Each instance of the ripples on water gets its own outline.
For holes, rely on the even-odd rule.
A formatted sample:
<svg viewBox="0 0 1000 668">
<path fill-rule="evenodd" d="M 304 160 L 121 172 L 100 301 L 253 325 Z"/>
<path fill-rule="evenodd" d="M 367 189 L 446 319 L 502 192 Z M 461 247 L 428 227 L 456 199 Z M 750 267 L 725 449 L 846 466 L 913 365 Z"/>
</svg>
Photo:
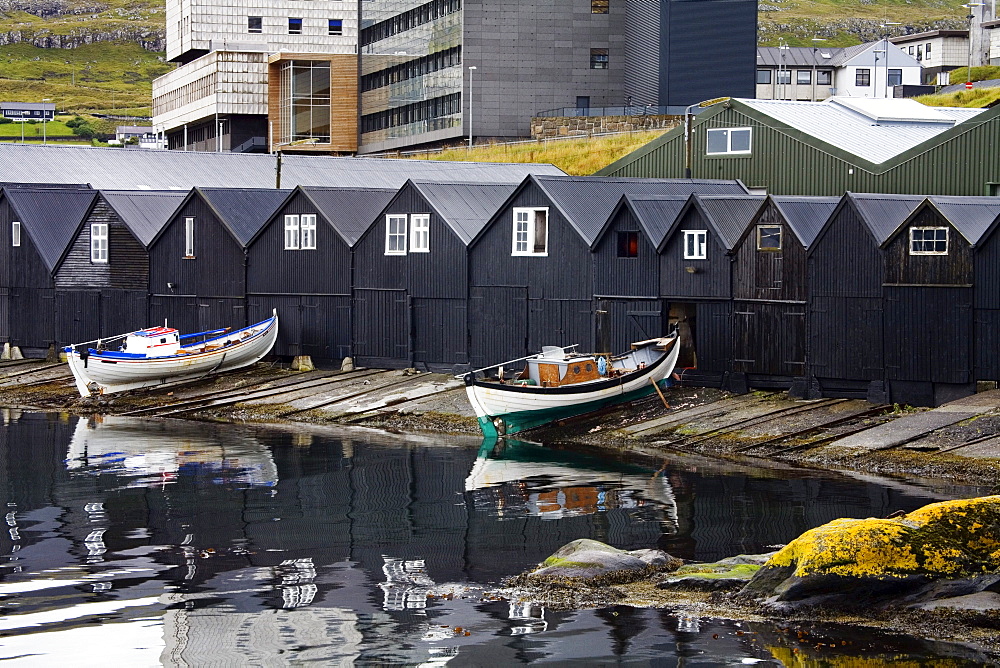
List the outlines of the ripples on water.
<svg viewBox="0 0 1000 668">
<path fill-rule="evenodd" d="M 503 665 L 524 662 L 770 665 L 799 660 L 797 633 L 772 627 L 675 616 L 665 611 L 622 608 L 555 613 L 535 606 L 481 600 L 477 590 L 534 565 L 571 540 L 588 536 L 628 550 L 656 546 L 683 558 L 704 560 L 760 551 L 838 516 L 875 516 L 915 508 L 943 496 L 916 486 L 878 484 L 787 469 L 751 469 L 674 455 L 661 462 L 631 464 L 514 442 L 477 460 L 478 443 L 469 439 L 295 430 L 108 418 L 98 420 L 5 411 L 0 432 L 0 502 L 6 504 L 6 531 L 0 535 L 0 658 L 37 665 L 277 665 L 313 661 L 329 665 L 385 663 L 415 665 Z M 844 651 L 896 658 L 920 656 L 937 663 L 948 650 L 889 638 L 864 639 L 852 631 L 830 632 Z"/>
</svg>

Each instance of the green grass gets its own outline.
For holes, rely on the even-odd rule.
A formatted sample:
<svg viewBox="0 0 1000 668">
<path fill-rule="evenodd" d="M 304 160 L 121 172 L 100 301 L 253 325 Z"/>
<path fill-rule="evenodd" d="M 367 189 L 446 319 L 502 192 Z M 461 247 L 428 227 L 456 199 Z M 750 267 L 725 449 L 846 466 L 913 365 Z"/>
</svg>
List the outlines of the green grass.
<svg viewBox="0 0 1000 668">
<path fill-rule="evenodd" d="M 929 106 L 978 108 L 982 108 L 990 105 L 1000 100 L 1000 88 L 963 90 L 949 94 L 935 94 L 916 97 L 915 100 Z"/>
<path fill-rule="evenodd" d="M 465 148 L 448 149 L 440 153 L 420 153 L 409 157 L 420 159 L 459 161 L 523 163 L 550 163 L 573 175 L 589 175 L 635 150 L 663 134 L 663 130 L 621 134 L 605 137 L 587 138 L 542 142 L 530 142 L 518 144 L 490 144 L 469 149 Z"/>
<path fill-rule="evenodd" d="M 58 110 L 77 113 L 84 111 L 125 115 L 149 116 L 151 111 L 151 83 L 153 79 L 173 69 L 173 64 L 163 62 L 161 54 L 146 51 L 136 44 L 99 43 L 86 45 L 73 49 L 45 49 L 23 44 L 0 46 L 0 101 L 41 102 L 46 97 L 56 104 Z"/>
</svg>

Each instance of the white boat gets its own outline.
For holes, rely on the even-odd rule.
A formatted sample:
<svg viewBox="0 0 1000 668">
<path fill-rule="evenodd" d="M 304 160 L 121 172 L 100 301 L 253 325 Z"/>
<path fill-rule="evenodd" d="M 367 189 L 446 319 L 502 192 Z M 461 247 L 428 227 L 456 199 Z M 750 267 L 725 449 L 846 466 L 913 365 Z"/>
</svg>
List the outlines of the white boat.
<svg viewBox="0 0 1000 668">
<path fill-rule="evenodd" d="M 278 320 L 276 310 L 271 318 L 236 331 L 224 329 L 181 336 L 175 328 L 157 327 L 67 347 L 65 351 L 80 394 L 84 397 L 157 386 L 165 383 L 198 378 L 214 373 L 248 366 L 262 359 L 272 348 L 278 333 Z M 198 342 L 182 345 L 182 340 L 206 337 Z"/>
<path fill-rule="evenodd" d="M 644 396 L 659 390 L 674 369 L 680 348 L 676 331 L 671 336 L 634 343 L 630 351 L 621 355 L 604 357 L 567 352 L 567 348 L 545 347 L 540 354 L 471 372 L 464 376 L 468 396 L 485 436 L 500 436 L 516 433 L 562 419 L 575 416 Z M 525 362 L 525 368 L 511 379 L 507 379 L 503 366 L 521 361 Z M 483 371 L 496 372 L 494 376 L 479 377 Z"/>
</svg>

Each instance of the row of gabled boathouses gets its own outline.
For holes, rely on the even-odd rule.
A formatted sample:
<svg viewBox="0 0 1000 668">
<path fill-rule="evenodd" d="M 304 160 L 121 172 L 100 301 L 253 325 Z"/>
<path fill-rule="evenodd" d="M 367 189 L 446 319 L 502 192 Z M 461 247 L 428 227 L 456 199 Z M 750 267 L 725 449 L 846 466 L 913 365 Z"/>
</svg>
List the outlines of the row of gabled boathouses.
<svg viewBox="0 0 1000 668">
<path fill-rule="evenodd" d="M 680 364 L 688 382 L 731 389 L 790 388 L 804 397 L 843 396 L 930 406 L 975 391 L 977 381 L 1000 380 L 1000 241 L 994 231 L 1000 218 L 1000 198 L 846 194 L 840 198 L 750 195 L 740 182 L 576 177 L 534 174 L 517 184 L 409 180 L 400 188 L 299 186 L 292 190 L 203 188 L 181 191 L 118 191 L 71 187 L 3 186 L 0 200 L 0 340 L 29 356 L 42 356 L 61 346 L 166 321 L 186 332 L 260 321 L 277 308 L 281 322 L 276 354 L 332 359 L 353 356 L 359 365 L 459 371 L 519 357 L 549 345 L 579 344 L 582 350 L 616 351 L 679 325 L 685 343 Z"/>
</svg>

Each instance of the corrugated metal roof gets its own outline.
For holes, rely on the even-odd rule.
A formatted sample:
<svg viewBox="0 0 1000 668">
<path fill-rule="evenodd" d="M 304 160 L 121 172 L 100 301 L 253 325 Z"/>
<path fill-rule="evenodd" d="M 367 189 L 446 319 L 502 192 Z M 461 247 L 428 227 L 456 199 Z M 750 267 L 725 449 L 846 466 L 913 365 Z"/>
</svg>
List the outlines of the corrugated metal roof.
<svg viewBox="0 0 1000 668">
<path fill-rule="evenodd" d="M 944 196 L 932 196 L 928 198 L 941 213 L 972 245 L 978 244 L 984 234 L 1000 215 L 1000 198 L 994 197 L 966 197 Z"/>
<path fill-rule="evenodd" d="M 868 226 L 877 242 L 880 246 L 917 207 L 926 198 L 917 195 L 879 194 L 868 194 L 846 193 L 861 216 L 863 222 Z"/>
<path fill-rule="evenodd" d="M 698 194 L 693 198 L 701 209 L 710 225 L 714 228 L 718 236 L 728 250 L 732 250 L 738 242 L 749 224 L 760 209 L 762 202 L 767 198 L 762 195 L 716 196 L 706 196 Z"/>
<path fill-rule="evenodd" d="M 765 47 L 757 46 L 757 65 L 764 67 L 836 67 L 842 62 L 845 49 L 838 47 L 788 47 L 783 51 L 786 57 L 782 58 L 782 47 Z"/>
<path fill-rule="evenodd" d="M 809 248 L 840 201 L 841 197 L 772 196 L 772 200 L 776 203 L 783 216 L 798 238 L 803 247 Z"/>
<path fill-rule="evenodd" d="M 682 195 L 659 196 L 637 195 L 628 195 L 624 198 L 645 231 L 654 248 L 659 248 L 669 229 L 689 198 Z"/>
<path fill-rule="evenodd" d="M 147 247 L 156 235 L 170 219 L 187 194 L 181 191 L 118 191 L 106 190 L 100 191 L 101 195 L 142 244 Z"/>
<path fill-rule="evenodd" d="M 72 240 L 84 216 L 88 211 L 96 195 L 96 191 L 88 189 L 45 188 L 41 189 L 16 188 L 5 189 L 3 194 L 8 200 L 23 228 L 31 239 L 50 272 L 54 270 L 67 246 Z"/>
<path fill-rule="evenodd" d="M 414 185 L 467 246 L 518 186 L 515 184 L 445 183 L 414 181 Z"/>
<path fill-rule="evenodd" d="M 636 179 L 605 177 L 563 177 L 535 176 L 535 181 L 564 214 L 588 245 L 592 245 L 614 208 L 624 195 L 689 195 L 694 193 L 711 194 L 746 194 L 746 188 L 738 181 L 686 179 Z"/>
<path fill-rule="evenodd" d="M 97 148 L 70 146 L 37 146 L 17 144 L 0 144 L 0 182 L 49 183 L 63 181 L 69 183 L 84 181 L 99 189 L 170 190 L 189 190 L 194 187 L 233 187 L 274 188 L 277 162 L 274 155 L 171 151 L 144 149 Z M 501 183 L 519 183 L 529 174 L 559 175 L 564 173 L 553 165 L 430 161 L 393 159 L 284 155 L 282 159 L 282 188 L 293 188 L 297 185 L 400 188 L 407 179 Z"/>
<path fill-rule="evenodd" d="M 942 133 L 957 123 L 964 122 L 983 112 L 983 109 L 972 109 L 925 107 L 912 100 L 898 99 L 878 100 L 877 115 L 867 115 L 858 110 L 875 103 L 853 98 L 847 101 L 830 98 L 821 102 L 740 99 L 739 102 L 788 126 L 873 163 L 881 163 Z M 880 121 L 891 107 L 899 110 L 890 121 Z M 914 115 L 918 110 L 925 115 L 908 120 L 903 120 Z M 924 117 L 928 112 L 935 115 L 934 121 Z"/>
<path fill-rule="evenodd" d="M 238 241 L 245 247 L 258 231 L 273 215 L 290 194 L 290 190 L 239 188 L 199 188 L 195 189 L 209 204 Z"/>
<path fill-rule="evenodd" d="M 372 223 L 373 217 L 386 206 L 396 193 L 397 189 L 361 188 L 330 188 L 310 186 L 304 186 L 299 189 L 312 201 L 319 211 L 350 247 L 352 248 Z"/>
</svg>

